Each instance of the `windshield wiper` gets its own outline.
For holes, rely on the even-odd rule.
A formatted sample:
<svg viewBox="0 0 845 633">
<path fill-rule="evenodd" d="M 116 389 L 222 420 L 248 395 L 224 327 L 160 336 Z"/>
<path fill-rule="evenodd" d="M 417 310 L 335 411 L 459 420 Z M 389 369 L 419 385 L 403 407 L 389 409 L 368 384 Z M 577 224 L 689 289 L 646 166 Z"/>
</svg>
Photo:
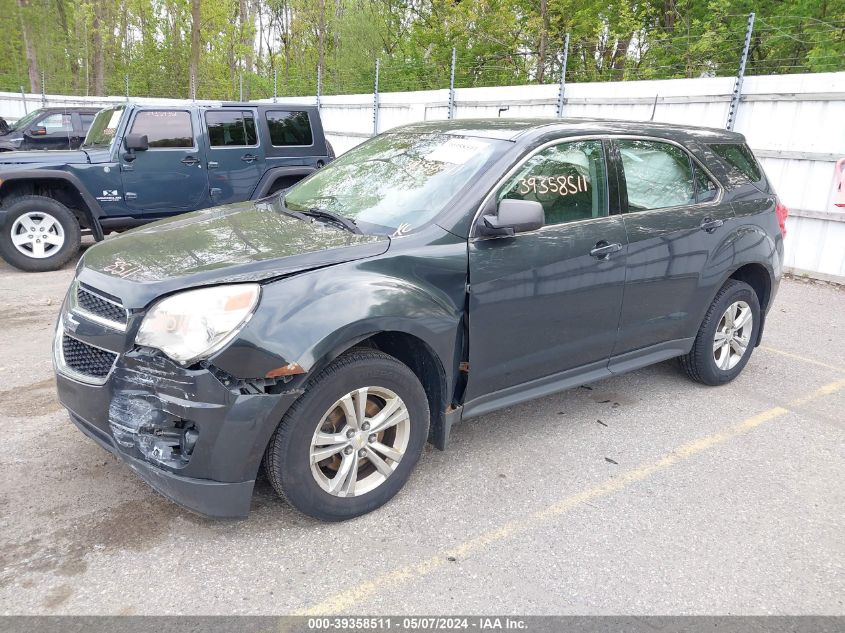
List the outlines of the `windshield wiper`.
<svg viewBox="0 0 845 633">
<path fill-rule="evenodd" d="M 362 234 L 361 230 L 352 219 L 343 216 L 327 210 L 315 207 L 306 211 L 302 211 L 299 213 L 312 217 L 326 219 L 340 225 L 351 232 L 357 234 Z"/>
</svg>

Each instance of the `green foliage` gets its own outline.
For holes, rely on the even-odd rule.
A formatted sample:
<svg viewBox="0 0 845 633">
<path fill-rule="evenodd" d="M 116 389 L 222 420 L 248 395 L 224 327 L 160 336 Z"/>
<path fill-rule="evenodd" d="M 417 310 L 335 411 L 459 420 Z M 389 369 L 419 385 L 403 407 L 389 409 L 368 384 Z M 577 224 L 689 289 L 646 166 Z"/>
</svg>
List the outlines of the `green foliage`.
<svg viewBox="0 0 845 633">
<path fill-rule="evenodd" d="M 235 0 L 198 0 L 200 10 L 196 97 L 214 99 L 261 98 L 272 97 L 275 72 L 279 96 L 315 94 L 319 65 L 324 95 L 372 91 L 375 59 L 381 59 L 380 91 L 447 88 L 453 46 L 457 57 L 456 83 L 458 87 L 557 82 L 560 76 L 564 35 L 571 34 L 567 81 L 594 81 L 735 75 L 750 11 L 757 12 L 748 67 L 749 74 L 837 71 L 845 69 L 845 0 Z M 192 4 L 195 0 L 0 0 L 0 89 L 39 92 L 42 73 L 47 93 L 123 95 L 127 76 L 131 95 L 179 97 L 191 96 Z"/>
</svg>

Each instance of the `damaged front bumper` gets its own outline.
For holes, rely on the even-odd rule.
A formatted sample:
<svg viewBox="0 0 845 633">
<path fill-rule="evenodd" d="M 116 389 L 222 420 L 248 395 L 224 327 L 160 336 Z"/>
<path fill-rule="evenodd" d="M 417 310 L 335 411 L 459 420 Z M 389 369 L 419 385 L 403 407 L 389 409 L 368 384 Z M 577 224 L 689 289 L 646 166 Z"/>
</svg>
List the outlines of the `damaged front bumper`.
<svg viewBox="0 0 845 633">
<path fill-rule="evenodd" d="M 232 379 L 213 367 L 182 368 L 155 351 L 134 349 L 117 355 L 108 374 L 95 384 L 63 369 L 61 341 L 65 334 L 60 327 L 57 333 L 56 358 L 59 401 L 69 410 L 71 419 L 82 432 L 127 463 L 150 485 L 165 496 L 195 512 L 214 518 L 243 517 L 248 514 L 256 474 L 269 439 L 284 414 L 300 393 L 286 384 L 255 385 Z"/>
</svg>

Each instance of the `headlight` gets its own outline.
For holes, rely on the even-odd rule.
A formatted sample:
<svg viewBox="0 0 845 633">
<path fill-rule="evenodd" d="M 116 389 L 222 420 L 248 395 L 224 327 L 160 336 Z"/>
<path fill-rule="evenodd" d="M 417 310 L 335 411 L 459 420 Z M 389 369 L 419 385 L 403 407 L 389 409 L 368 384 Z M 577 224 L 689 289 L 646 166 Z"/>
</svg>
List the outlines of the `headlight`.
<svg viewBox="0 0 845 633">
<path fill-rule="evenodd" d="M 217 352 L 230 342 L 254 312 L 260 296 L 260 286 L 256 284 L 238 284 L 213 287 L 187 291 L 166 298 L 155 304 L 144 318 L 136 338 L 136 343 L 158 349 L 174 360 L 182 364 L 189 364 Z"/>
</svg>

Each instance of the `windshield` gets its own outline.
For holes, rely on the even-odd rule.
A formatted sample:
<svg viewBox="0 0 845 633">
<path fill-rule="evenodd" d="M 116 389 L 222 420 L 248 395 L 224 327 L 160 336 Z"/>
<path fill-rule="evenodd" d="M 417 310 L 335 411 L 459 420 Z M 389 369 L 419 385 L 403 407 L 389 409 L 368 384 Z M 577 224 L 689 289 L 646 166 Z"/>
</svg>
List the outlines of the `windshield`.
<svg viewBox="0 0 845 633">
<path fill-rule="evenodd" d="M 35 119 L 42 114 L 43 110 L 37 109 L 27 114 L 19 119 L 14 123 L 9 125 L 10 131 L 16 130 L 22 128 L 24 128 Z"/>
<path fill-rule="evenodd" d="M 440 133 L 399 133 L 381 135 L 356 147 L 289 190 L 285 196 L 285 205 L 293 211 L 325 210 L 353 220 L 362 232 L 401 235 L 426 224 L 442 211 L 450 201 L 490 160 L 496 149 L 510 144 L 505 141 Z"/>
<path fill-rule="evenodd" d="M 113 141 L 121 118 L 124 110 L 126 106 L 118 106 L 101 110 L 96 116 L 88 132 L 82 148 L 105 147 L 110 147 Z"/>
</svg>

